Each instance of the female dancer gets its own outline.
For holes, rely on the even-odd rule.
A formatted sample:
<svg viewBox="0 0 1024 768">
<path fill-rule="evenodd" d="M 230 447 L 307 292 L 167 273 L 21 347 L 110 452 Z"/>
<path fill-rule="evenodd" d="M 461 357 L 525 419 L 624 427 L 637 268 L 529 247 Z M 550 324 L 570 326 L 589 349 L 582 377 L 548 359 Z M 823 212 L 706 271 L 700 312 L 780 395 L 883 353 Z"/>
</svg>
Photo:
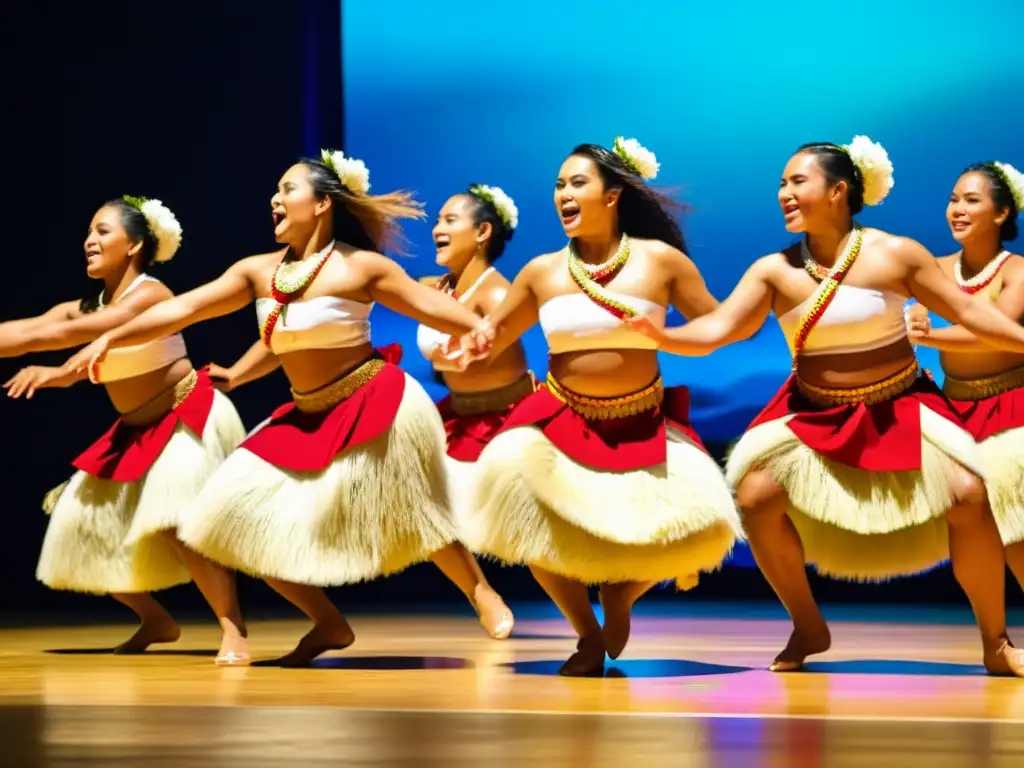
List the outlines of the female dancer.
<svg viewBox="0 0 1024 768">
<path fill-rule="evenodd" d="M 352 629 L 319 587 L 357 582 L 397 571 L 430 558 L 467 594 L 473 595 L 478 576 L 459 553 L 445 485 L 443 424 L 423 388 L 394 365 L 387 349 L 377 353 L 371 345 L 368 316 L 374 301 L 455 334 L 483 326 L 479 318 L 452 298 L 418 284 L 378 251 L 400 235 L 396 219 L 422 216 L 420 205 L 403 192 L 369 196 L 368 171 L 361 161 L 324 151 L 321 161 L 302 160 L 285 172 L 271 201 L 276 238 L 286 249 L 241 260 L 215 281 L 155 307 L 96 341 L 66 364 L 68 371 L 77 371 L 105 358 L 109 349 L 142 343 L 256 302 L 262 339 L 278 357 L 292 387 L 292 403 L 279 409 L 229 457 L 207 485 L 201 501 L 179 530 L 184 541 L 213 560 L 261 577 L 309 616 L 315 626 L 279 664 L 304 665 L 326 650 L 345 648 L 355 640 Z"/>
<path fill-rule="evenodd" d="M 774 310 L 793 353 L 793 375 L 735 446 L 727 464 L 727 478 L 734 485 L 755 560 L 793 618 L 794 632 L 770 668 L 774 671 L 800 670 L 806 657 L 830 648 L 830 633 L 812 595 L 804 567 L 805 560 L 816 564 L 821 573 L 858 580 L 876 580 L 923 571 L 951 556 L 956 577 L 969 598 L 981 630 L 986 668 L 994 674 L 1022 674 L 1024 662 L 1006 637 L 1003 560 L 997 527 L 987 506 L 976 445 L 934 383 L 919 370 L 907 334 L 903 308 L 908 295 L 1002 348 L 1024 353 L 1024 330 L 989 304 L 972 300 L 944 276 L 931 256 L 918 242 L 858 226 L 852 218 L 865 205 L 879 204 L 892 186 L 891 166 L 883 148 L 859 136 L 850 145 L 808 144 L 793 154 L 784 171 L 778 198 L 788 231 L 806 233 L 800 244 L 760 259 L 748 270 L 730 297 L 713 312 L 683 328 L 665 330 L 649 318 L 633 318 L 631 325 L 656 340 L 663 351 L 701 356 L 721 346 L 750 337 Z"/>
<path fill-rule="evenodd" d="M 913 342 L 938 349 L 945 376 L 943 389 L 965 422 L 966 427 L 979 444 L 987 479 L 988 498 L 1005 547 L 1006 560 L 1019 583 L 1024 587 L 1024 355 L 991 347 L 961 325 L 931 330 L 927 312 L 918 304 L 911 312 Z M 1006 251 L 1004 244 L 1018 237 L 1017 217 L 1024 203 L 1024 175 L 1003 162 L 971 164 L 959 177 L 950 197 L 946 216 L 954 238 L 962 247 L 958 253 L 938 259 L 939 266 L 967 294 L 986 299 L 1010 319 L 1019 322 L 1024 314 L 1024 258 Z"/>
<path fill-rule="evenodd" d="M 654 345 L 642 335 L 622 326 L 618 318 L 637 307 L 663 321 L 670 303 L 691 319 L 707 313 L 717 305 L 688 256 L 669 202 L 644 183 L 658 170 L 654 156 L 633 140 L 616 140 L 612 151 L 591 144 L 576 147 L 562 165 L 553 198 L 570 241 L 566 249 L 531 260 L 515 280 L 504 301 L 489 317 L 497 332 L 488 357 L 495 360 L 538 319 L 551 349 L 547 384 L 525 399 L 479 456 L 474 491 L 465 510 L 470 547 L 511 564 L 525 564 L 572 624 L 580 639 L 576 651 L 560 669 L 567 676 L 599 675 L 607 653 L 615 659 L 627 644 L 631 606 L 658 581 L 671 579 L 684 588 L 694 585 L 698 572 L 718 568 L 740 534 L 739 518 L 722 475 L 689 424 L 687 389 L 663 386 Z M 606 617 L 603 632 L 592 610 L 586 584 L 599 584 Z"/>
<path fill-rule="evenodd" d="M 96 380 L 102 383 L 121 417 L 103 437 L 72 463 L 78 470 L 70 480 L 48 495 L 44 508 L 50 515 L 36 576 L 50 588 L 109 594 L 138 614 L 142 627 L 114 652 L 140 653 L 153 643 L 174 642 L 181 628 L 148 592 L 194 580 L 217 615 L 224 633 L 217 664 L 236 665 L 248 663 L 246 628 L 238 605 L 233 575 L 184 546 L 174 534 L 184 510 L 192 505 L 208 477 L 245 436 L 244 428 L 230 400 L 214 390 L 205 371 L 194 371 L 180 335 L 154 336 L 148 344 L 116 352 L 98 369 Z M 85 243 L 88 276 L 104 281 L 103 291 L 89 301 L 61 303 L 39 317 L 0 324 L 0 356 L 9 357 L 37 351 L 67 349 L 89 342 L 173 295 L 165 285 L 145 273 L 153 263 L 171 260 L 180 244 L 181 230 L 174 215 L 158 201 L 127 197 L 107 203 L 93 217 Z M 84 378 L 83 373 L 31 365 L 5 383 L 9 396 L 31 398 L 37 389 L 68 386 Z"/>
<path fill-rule="evenodd" d="M 449 490 L 454 511 L 458 519 L 467 474 L 485 444 L 500 428 L 513 405 L 535 389 L 522 346 L 516 343 L 489 367 L 473 366 L 465 372 L 445 358 L 443 349 L 449 337 L 425 324 L 418 327 L 418 347 L 442 375 L 453 394 L 439 404 L 447 438 Z M 454 296 L 469 309 L 481 316 L 494 309 L 504 296 L 510 283 L 490 265 L 502 254 L 519 221 L 514 203 L 500 188 L 474 185 L 467 192 L 451 197 L 440 211 L 433 233 L 438 264 L 450 268 L 450 273 L 435 286 Z M 466 595 L 480 614 L 481 623 L 494 639 L 507 639 L 514 626 L 514 616 L 490 585 L 472 554 L 461 543 L 453 543 L 453 551 L 457 550 L 477 575 L 473 594 Z M 211 378 L 227 392 L 270 373 L 279 366 L 278 359 L 259 341 L 229 369 L 211 365 Z"/>
</svg>

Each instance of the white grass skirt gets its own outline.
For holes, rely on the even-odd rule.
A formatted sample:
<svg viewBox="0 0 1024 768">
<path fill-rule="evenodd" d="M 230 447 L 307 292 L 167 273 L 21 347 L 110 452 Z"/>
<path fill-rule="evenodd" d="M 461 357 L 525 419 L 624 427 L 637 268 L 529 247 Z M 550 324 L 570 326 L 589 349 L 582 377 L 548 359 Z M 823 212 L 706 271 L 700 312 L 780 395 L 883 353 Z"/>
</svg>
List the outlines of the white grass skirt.
<svg viewBox="0 0 1024 768">
<path fill-rule="evenodd" d="M 1024 428 L 1015 428 L 993 435 L 978 444 L 986 474 L 988 495 L 993 515 L 997 523 L 1004 546 L 1024 541 Z"/>
<path fill-rule="evenodd" d="M 99 594 L 149 592 L 191 581 L 163 532 L 173 532 L 215 470 L 244 437 L 245 430 L 231 401 L 216 391 L 202 440 L 180 422 L 163 451 L 143 477 L 130 483 L 100 479 L 78 470 L 60 491 L 49 496 L 44 508 L 51 514 L 37 568 L 37 578 L 51 588 Z"/>
<path fill-rule="evenodd" d="M 403 398 L 391 427 L 379 437 L 341 452 L 326 469 L 314 473 L 279 469 L 241 447 L 232 454 L 216 472 L 178 532 L 183 541 L 216 562 L 252 575 L 317 586 L 344 585 L 394 573 L 428 558 L 433 553 L 457 540 L 446 483 L 444 427 L 436 407 L 416 380 L 406 375 Z"/>
<path fill-rule="evenodd" d="M 736 507 L 717 463 L 680 432 L 669 426 L 666 463 L 652 468 L 623 472 L 600 471 L 585 467 L 559 451 L 537 427 L 527 426 L 507 430 L 487 445 L 478 460 L 469 499 L 459 514 L 468 547 L 509 564 L 530 564 L 590 584 L 628 581 L 673 580 L 683 589 L 695 585 L 698 573 L 718 569 L 742 534 Z"/>
<path fill-rule="evenodd" d="M 787 426 L 790 416 L 761 424 L 747 431 L 732 450 L 727 463 L 726 478 L 736 488 L 749 471 L 766 469 L 787 492 L 791 505 L 789 514 L 803 542 L 806 561 L 815 564 L 821 574 L 857 581 L 883 581 L 895 576 L 917 574 L 949 559 L 948 528 L 945 516 L 955 501 L 949 486 L 961 466 L 985 478 L 979 447 L 968 432 L 921 405 L 922 467 L 914 471 L 882 472 L 857 469 L 824 458 L 800 441 Z"/>
</svg>

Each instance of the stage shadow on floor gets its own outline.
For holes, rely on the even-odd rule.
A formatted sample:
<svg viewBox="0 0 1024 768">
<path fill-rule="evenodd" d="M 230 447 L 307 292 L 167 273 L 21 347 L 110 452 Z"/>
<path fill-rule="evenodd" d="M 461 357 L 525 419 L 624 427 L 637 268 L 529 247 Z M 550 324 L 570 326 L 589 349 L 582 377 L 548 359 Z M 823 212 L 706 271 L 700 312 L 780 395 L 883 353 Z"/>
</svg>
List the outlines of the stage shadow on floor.
<svg viewBox="0 0 1024 768">
<path fill-rule="evenodd" d="M 451 657 L 414 656 L 326 656 L 316 659 L 308 669 L 325 670 L 361 670 L 394 671 L 419 670 L 453 670 L 474 668 L 474 663 L 466 659 Z M 276 659 L 257 662 L 254 666 L 274 667 Z"/>
<path fill-rule="evenodd" d="M 631 678 L 635 679 L 685 677 L 698 677 L 714 675 L 734 674 L 752 670 L 746 667 L 714 664 L 674 659 L 652 659 L 624 660 L 620 659 L 606 664 L 604 678 Z M 557 676 L 564 660 L 535 660 L 500 665 L 519 675 Z"/>
<path fill-rule="evenodd" d="M 112 655 L 135 656 L 173 656 L 194 657 L 207 656 L 212 658 L 217 655 L 217 649 L 153 649 L 137 654 L 115 654 L 115 648 L 65 648 L 61 649 L 46 649 L 44 653 L 60 655 Z"/>
<path fill-rule="evenodd" d="M 805 666 L 805 672 L 827 674 L 897 675 L 908 676 L 978 676 L 986 674 L 985 667 L 981 665 L 909 660 L 864 659 L 860 660 L 807 662 Z"/>
</svg>

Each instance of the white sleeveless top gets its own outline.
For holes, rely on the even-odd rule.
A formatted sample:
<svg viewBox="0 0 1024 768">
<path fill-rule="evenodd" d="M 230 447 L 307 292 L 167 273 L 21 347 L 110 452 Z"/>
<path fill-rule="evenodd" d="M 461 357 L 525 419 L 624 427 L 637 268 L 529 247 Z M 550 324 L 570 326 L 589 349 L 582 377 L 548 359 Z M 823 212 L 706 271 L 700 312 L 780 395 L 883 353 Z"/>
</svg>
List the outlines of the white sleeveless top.
<svg viewBox="0 0 1024 768">
<path fill-rule="evenodd" d="M 374 304 L 331 296 L 323 296 L 285 304 L 271 335 L 270 348 L 275 355 L 305 350 L 341 348 L 361 345 L 370 342 L 370 327 L 369 316 Z M 259 326 L 262 330 L 268 316 L 276 304 L 273 298 L 258 298 L 255 303 Z"/>
<path fill-rule="evenodd" d="M 904 308 L 908 299 L 892 292 L 841 285 L 832 301 L 808 337 L 802 352 L 805 356 L 829 355 L 862 352 L 887 346 L 907 336 Z M 808 307 L 812 296 L 777 319 L 792 353 L 794 349 L 794 341 L 801 318 Z"/>
<path fill-rule="evenodd" d="M 188 355 L 182 334 L 173 335 L 139 345 L 114 348 L 108 351 L 103 362 L 98 365 L 95 374 L 95 382 L 102 383 L 123 380 L 143 375 L 167 367 Z M 139 286 L 148 281 L 157 282 L 161 281 L 145 274 L 140 274 L 117 299 L 122 299 Z M 104 307 L 101 294 L 99 308 Z"/>
<path fill-rule="evenodd" d="M 539 308 L 539 320 L 551 354 L 602 349 L 657 349 L 657 343 L 632 328 L 595 303 L 583 293 L 553 297 Z M 666 318 L 666 308 L 644 299 L 618 294 L 610 294 L 615 298 L 647 315 L 655 323 L 663 326 Z"/>
<path fill-rule="evenodd" d="M 446 344 L 451 336 L 428 326 L 420 324 L 417 330 L 417 345 L 423 357 L 429 359 L 436 349 Z M 495 271 L 495 267 L 488 267 L 463 295 L 459 297 L 458 301 L 463 302 L 467 300 L 491 273 Z M 451 364 L 434 362 L 434 368 L 439 371 L 450 370 L 456 370 L 457 366 L 453 363 Z"/>
</svg>

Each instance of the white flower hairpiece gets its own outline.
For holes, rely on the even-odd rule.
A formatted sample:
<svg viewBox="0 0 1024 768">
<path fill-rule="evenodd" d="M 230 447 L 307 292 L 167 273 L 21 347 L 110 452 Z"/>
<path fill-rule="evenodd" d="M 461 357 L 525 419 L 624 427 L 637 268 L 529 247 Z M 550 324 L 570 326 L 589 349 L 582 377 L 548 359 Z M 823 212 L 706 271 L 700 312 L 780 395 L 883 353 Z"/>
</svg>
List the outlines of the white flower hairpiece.
<svg viewBox="0 0 1024 768">
<path fill-rule="evenodd" d="M 1016 204 L 1018 215 L 1024 214 L 1024 173 L 1022 173 L 1008 163 L 994 162 L 993 166 L 1007 185 Z"/>
<path fill-rule="evenodd" d="M 625 165 L 643 178 L 650 180 L 656 177 L 660 167 L 655 155 L 651 151 L 644 147 L 635 139 L 624 139 L 620 136 L 616 138 L 613 144 L 613 152 L 622 160 Z"/>
<path fill-rule="evenodd" d="M 356 158 L 346 157 L 342 151 L 322 149 L 321 154 L 321 159 L 323 163 L 335 171 L 344 185 L 354 194 L 361 196 L 366 196 L 370 190 L 369 171 L 364 162 Z"/>
<path fill-rule="evenodd" d="M 518 225 L 518 210 L 512 198 L 499 187 L 484 185 L 471 185 L 469 192 L 475 196 L 492 204 L 507 229 L 514 231 Z"/>
<path fill-rule="evenodd" d="M 142 213 L 157 241 L 157 249 L 153 261 L 160 263 L 170 261 L 176 253 L 182 241 L 182 229 L 176 217 L 160 200 L 124 195 L 123 199 Z"/>
<path fill-rule="evenodd" d="M 874 206 L 882 202 L 894 186 L 893 166 L 884 147 L 866 136 L 857 135 L 850 143 L 842 147 L 862 174 L 864 188 L 863 201 L 865 205 Z"/>
</svg>

